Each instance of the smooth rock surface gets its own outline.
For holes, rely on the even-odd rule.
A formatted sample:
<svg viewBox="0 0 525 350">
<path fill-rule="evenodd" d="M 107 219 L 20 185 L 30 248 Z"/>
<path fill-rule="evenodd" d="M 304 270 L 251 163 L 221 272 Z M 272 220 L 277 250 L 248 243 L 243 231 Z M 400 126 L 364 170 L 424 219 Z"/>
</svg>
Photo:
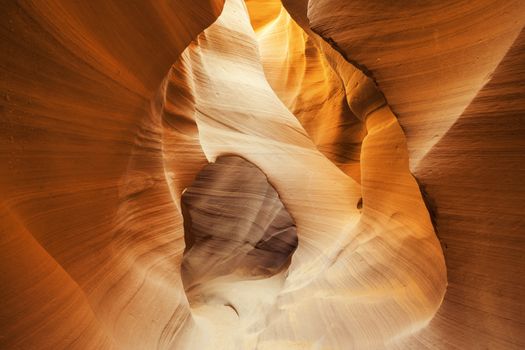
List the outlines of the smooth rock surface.
<svg viewBox="0 0 525 350">
<path fill-rule="evenodd" d="M 520 349 L 525 347 L 525 281 L 525 216 L 521 205 L 525 198 L 525 42 L 523 32 L 525 9 L 522 1 L 431 1 L 424 3 L 372 1 L 309 0 L 86 1 L 2 1 L 0 14 L 0 349 Z"/>
</svg>

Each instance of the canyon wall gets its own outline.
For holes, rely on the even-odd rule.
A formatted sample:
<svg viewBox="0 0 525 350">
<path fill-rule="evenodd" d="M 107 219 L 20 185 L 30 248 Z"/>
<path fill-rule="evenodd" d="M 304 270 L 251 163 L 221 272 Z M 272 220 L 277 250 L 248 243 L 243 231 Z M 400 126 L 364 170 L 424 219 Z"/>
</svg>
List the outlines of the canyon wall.
<svg viewBox="0 0 525 350">
<path fill-rule="evenodd" d="M 66 1 L 5 2 L 1 4 L 0 195 L 0 348 L 13 349 L 520 349 L 525 346 L 524 329 L 525 216 L 520 204 L 525 198 L 525 36 L 520 33 L 525 22 L 525 7 L 521 1 L 433 2 L 419 4 L 376 1 L 298 0 L 159 1 L 155 2 L 92 1 L 85 3 Z"/>
</svg>

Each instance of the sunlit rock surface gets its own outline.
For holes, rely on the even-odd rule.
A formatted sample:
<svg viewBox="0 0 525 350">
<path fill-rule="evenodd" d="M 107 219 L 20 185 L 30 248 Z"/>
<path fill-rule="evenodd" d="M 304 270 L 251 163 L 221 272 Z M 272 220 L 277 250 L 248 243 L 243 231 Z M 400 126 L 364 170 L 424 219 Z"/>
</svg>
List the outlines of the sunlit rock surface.
<svg viewBox="0 0 525 350">
<path fill-rule="evenodd" d="M 525 218 L 521 204 L 525 198 L 525 39 L 520 32 L 525 21 L 525 10 L 521 1 L 433 2 L 426 4 L 323 0 L 211 0 L 144 2 L 6 2 L 1 5 L 0 234 L 0 349 L 521 349 L 525 346 L 524 327 Z"/>
</svg>

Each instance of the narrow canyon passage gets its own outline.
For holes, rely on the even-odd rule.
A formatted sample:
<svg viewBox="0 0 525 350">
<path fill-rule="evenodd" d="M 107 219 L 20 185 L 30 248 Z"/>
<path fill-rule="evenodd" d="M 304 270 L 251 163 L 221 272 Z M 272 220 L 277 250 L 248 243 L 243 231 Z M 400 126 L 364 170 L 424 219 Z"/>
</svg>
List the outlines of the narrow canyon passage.
<svg viewBox="0 0 525 350">
<path fill-rule="evenodd" d="M 282 0 L 56 1 L 8 1 L 0 5 L 0 349 L 212 349 L 237 350 L 322 349 L 520 349 L 524 347 L 525 283 L 519 278 L 525 271 L 525 219 L 520 204 L 524 199 L 525 130 L 524 43 L 525 5 L 518 0 L 445 1 L 421 3 L 356 0 Z"/>
<path fill-rule="evenodd" d="M 311 39 L 290 18 L 280 4 L 277 19 L 270 16 L 260 32 L 254 27 L 243 1 L 226 1 L 222 15 L 188 47 L 172 68 L 161 89 L 161 102 L 154 108 L 163 136 L 164 169 L 175 204 L 180 200 L 186 228 L 186 252 L 182 261 L 182 277 L 189 302 L 189 340 L 184 344 L 192 348 L 208 348 L 213 343 L 220 348 L 299 348 L 306 342 L 328 348 L 376 346 L 387 343 L 400 332 L 411 332 L 425 325 L 439 307 L 446 285 L 443 256 L 418 187 L 408 168 L 408 155 L 404 135 L 383 97 L 372 81 L 318 38 Z M 247 259 L 234 239 L 243 222 L 239 217 L 228 224 L 232 206 L 238 205 L 232 195 L 243 188 L 243 182 L 226 175 L 224 181 L 233 181 L 229 200 L 209 198 L 215 205 L 200 201 L 204 207 L 196 208 L 198 201 L 189 179 L 196 176 L 196 187 L 213 186 L 212 166 L 228 168 L 222 155 L 241 157 L 259 169 L 274 187 L 297 228 L 297 247 L 286 270 L 253 279 L 246 279 L 246 264 L 263 264 L 256 267 L 265 270 L 263 261 Z M 271 65 L 282 69 L 280 76 L 295 76 L 286 71 L 293 61 L 306 59 L 305 76 L 314 81 L 304 81 L 295 95 L 288 95 L 290 107 L 285 106 L 287 89 L 272 86 L 268 70 L 264 70 L 262 33 L 270 34 L 267 26 L 278 32 L 293 26 L 295 44 L 303 42 L 304 56 L 286 57 L 284 63 Z M 189 169 L 180 156 L 212 163 L 183 179 L 178 175 Z M 347 152 L 352 146 L 357 156 L 338 156 L 340 150 Z M 337 119 L 350 122 L 345 128 L 333 128 Z M 303 107 L 292 114 L 290 110 L 299 98 Z M 321 315 L 327 309 L 332 316 L 328 324 Z M 385 323 L 377 323 L 376 313 L 384 315 Z M 179 96 L 188 96 L 188 101 L 181 105 Z M 332 101 L 317 96 L 335 96 Z M 258 237 L 253 232 L 251 238 L 255 244 Z M 211 187 L 210 195 L 220 194 Z M 319 151 L 323 149 L 332 160 Z M 298 323 L 297 318 L 310 321 Z M 339 139 L 349 142 L 342 146 Z M 273 262 L 281 265 L 274 255 Z"/>
</svg>

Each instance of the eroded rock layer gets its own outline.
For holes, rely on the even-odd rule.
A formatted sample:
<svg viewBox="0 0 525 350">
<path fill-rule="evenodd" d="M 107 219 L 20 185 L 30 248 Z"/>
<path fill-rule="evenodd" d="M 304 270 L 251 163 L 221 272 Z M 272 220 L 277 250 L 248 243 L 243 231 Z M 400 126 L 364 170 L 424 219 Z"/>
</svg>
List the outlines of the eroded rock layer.
<svg viewBox="0 0 525 350">
<path fill-rule="evenodd" d="M 481 88 L 489 81 L 493 72 L 525 24 L 525 4 L 520 0 L 503 2 L 496 0 L 468 1 L 430 1 L 424 2 L 359 0 L 355 1 L 323 0 L 284 0 L 285 3 L 300 3 L 301 10 L 307 17 L 309 27 L 329 42 L 350 61 L 354 62 L 374 78 L 385 95 L 407 134 L 413 169 L 434 144 L 444 135 L 462 113 Z"/>
<path fill-rule="evenodd" d="M 524 134 L 523 35 L 499 65 L 525 22 L 524 8 L 520 1 L 434 2 L 423 4 L 325 0 L 267 0 L 185 1 L 169 2 L 5 2 L 1 6 L 0 228 L 0 349 L 467 349 L 472 348 L 519 349 L 525 346 L 523 284 L 519 278 L 525 271 L 522 215 Z"/>
<path fill-rule="evenodd" d="M 164 153 L 186 151 L 196 160 L 204 154 L 212 163 L 222 155 L 238 155 L 259 167 L 275 188 L 297 226 L 298 245 L 286 274 L 257 282 L 260 293 L 252 289 L 249 299 L 255 300 L 257 312 L 233 313 L 231 308 L 193 308 L 193 347 L 209 346 L 208 340 L 226 348 L 301 348 L 307 343 L 329 348 L 349 346 L 382 346 L 401 333 L 410 333 L 428 323 L 441 301 L 446 283 L 442 254 L 416 183 L 408 170 L 408 156 L 402 131 L 381 95 L 363 74 L 340 58 L 334 58 L 334 67 L 347 72 L 347 85 L 357 87 L 344 92 L 353 107 L 366 124 L 367 132 L 361 151 L 361 185 L 339 169 L 319 151 L 294 115 L 286 108 L 268 83 L 260 59 L 258 43 L 243 1 L 228 1 L 220 17 L 184 53 L 172 69 L 165 83 L 165 101 L 160 115 L 170 121 L 164 127 L 166 140 L 170 138 L 170 148 L 165 144 Z M 179 185 L 178 172 L 187 166 L 174 157 L 164 162 L 172 176 L 168 181 L 176 203 L 185 187 Z M 246 298 L 246 293 L 236 288 L 221 288 L 215 285 L 207 299 L 233 300 Z M 191 98 L 182 110 L 170 98 L 172 91 L 182 91 Z M 184 130 L 191 130 L 192 119 L 198 131 L 198 138 L 184 136 Z M 382 314 L 386 322 L 377 322 L 376 314 Z M 322 317 L 325 311 L 332 315 L 330 321 Z M 188 142 L 203 147 L 189 147 Z M 309 319 L 307 324 L 296 319 Z"/>
<path fill-rule="evenodd" d="M 184 249 L 182 228 L 177 235 L 176 207 L 171 200 L 162 166 L 161 141 L 151 142 L 152 133 L 138 133 L 143 121 L 150 113 L 150 102 L 170 66 L 193 39 L 216 19 L 222 9 L 222 1 L 200 1 L 169 2 L 59 1 L 2 1 L 0 15 L 0 201 L 0 270 L 0 349 L 90 349 L 167 347 L 171 340 L 162 333 L 172 314 L 177 313 L 184 320 L 184 309 L 177 309 L 176 293 L 158 287 L 162 282 L 151 268 L 161 260 L 166 264 L 173 255 Z M 139 161 L 129 162 L 137 139 L 142 144 Z M 167 284 L 179 290 L 176 273 L 165 273 Z M 130 242 L 137 242 L 141 250 L 126 249 Z M 180 261 L 169 261 L 175 271 L 180 270 Z M 165 251 L 158 250 L 159 242 L 164 243 Z M 140 203 L 134 210 L 130 205 Z"/>
</svg>

